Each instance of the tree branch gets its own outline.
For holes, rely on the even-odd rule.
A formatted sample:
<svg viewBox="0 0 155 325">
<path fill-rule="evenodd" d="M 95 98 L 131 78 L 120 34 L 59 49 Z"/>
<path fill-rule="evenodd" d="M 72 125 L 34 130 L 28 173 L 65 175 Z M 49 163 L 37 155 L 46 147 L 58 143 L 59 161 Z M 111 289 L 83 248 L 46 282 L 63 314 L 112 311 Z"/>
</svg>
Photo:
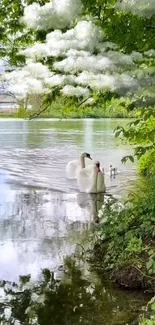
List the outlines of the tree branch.
<svg viewBox="0 0 155 325">
<path fill-rule="evenodd" d="M 35 112 L 29 116 L 29 120 L 31 120 L 40 116 L 40 114 L 44 112 L 48 109 L 49 105 L 48 103 L 48 105 L 44 107 L 44 108 L 37 112 Z"/>
<path fill-rule="evenodd" d="M 93 96 L 90 96 L 88 97 L 81 102 L 81 103 L 76 106 L 79 107 L 84 103 L 90 98 Z"/>
</svg>

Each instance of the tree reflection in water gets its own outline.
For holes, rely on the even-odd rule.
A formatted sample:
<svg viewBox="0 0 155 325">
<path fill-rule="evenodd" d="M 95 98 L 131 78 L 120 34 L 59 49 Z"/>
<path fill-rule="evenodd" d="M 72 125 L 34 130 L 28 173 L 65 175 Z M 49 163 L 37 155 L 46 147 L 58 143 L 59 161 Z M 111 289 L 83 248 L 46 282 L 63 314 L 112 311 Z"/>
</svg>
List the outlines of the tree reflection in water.
<svg viewBox="0 0 155 325">
<path fill-rule="evenodd" d="M 47 269 L 43 270 L 39 282 L 32 283 L 30 276 L 21 276 L 18 284 L 5 281 L 1 283 L 0 324 L 28 325 L 32 324 L 47 325 L 71 325 L 84 324 L 95 325 L 130 324 L 136 317 L 142 306 L 146 304 L 146 297 L 136 294 L 123 292 L 113 287 L 99 276 L 94 276 L 91 280 L 84 276 L 82 271 L 76 265 L 74 260 L 68 257 L 65 262 L 65 269 L 61 279 L 55 279 L 54 273 Z"/>
</svg>

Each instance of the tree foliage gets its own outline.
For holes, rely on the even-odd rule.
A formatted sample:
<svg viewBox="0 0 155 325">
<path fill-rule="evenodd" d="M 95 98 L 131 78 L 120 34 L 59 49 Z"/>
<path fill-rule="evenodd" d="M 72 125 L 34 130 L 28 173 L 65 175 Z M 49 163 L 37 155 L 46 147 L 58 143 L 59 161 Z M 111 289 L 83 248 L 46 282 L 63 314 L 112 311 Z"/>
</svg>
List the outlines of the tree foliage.
<svg viewBox="0 0 155 325">
<path fill-rule="evenodd" d="M 130 143 L 134 145 L 134 152 L 135 156 L 139 159 L 149 151 L 154 152 L 155 148 L 155 108 L 150 107 L 148 108 L 142 108 L 138 110 L 136 110 L 136 114 L 139 115 L 137 119 L 129 123 L 127 127 L 125 128 L 121 126 L 117 126 L 115 134 L 116 137 L 120 136 L 124 139 L 128 140 Z M 128 157 L 124 158 L 123 157 L 123 162 L 127 160 Z M 152 161 L 154 164 L 154 157 L 152 157 Z"/>
<path fill-rule="evenodd" d="M 64 80 L 60 86 L 63 86 L 68 83 L 68 88 L 64 88 L 64 99 L 72 109 L 75 104 L 79 107 L 85 103 L 88 98 L 93 96 L 93 106 L 98 105 L 108 107 L 116 106 L 118 109 L 124 107 L 130 111 L 132 110 L 139 117 L 134 121 L 125 129 L 119 126 L 116 131 L 117 136 L 120 134 L 135 146 L 135 155 L 139 158 L 149 150 L 154 150 L 154 122 L 155 116 L 154 112 L 155 100 L 154 96 L 155 76 L 155 15 L 137 15 L 130 12 L 118 8 L 117 4 L 118 0 L 82 0 L 83 9 L 76 19 L 66 26 L 61 28 L 63 42 L 64 33 L 73 30 L 80 20 L 92 21 L 100 29 L 103 39 L 102 43 L 107 44 L 103 52 L 105 57 L 111 60 L 114 65 L 112 70 L 107 72 L 101 71 L 102 75 L 96 82 L 98 89 L 94 88 L 92 81 L 97 72 L 92 75 L 88 79 L 82 86 L 85 90 L 84 102 L 83 99 L 84 90 L 75 84 L 79 71 L 88 70 L 84 77 L 86 80 L 90 69 L 101 58 L 97 56 L 100 52 L 98 47 L 101 43 L 96 43 L 90 50 L 92 65 L 90 62 L 90 68 L 84 65 L 88 60 L 84 60 L 81 67 L 74 68 L 78 57 L 69 57 L 75 64 L 67 67 L 66 55 L 63 48 L 56 56 L 42 56 L 36 58 L 36 62 L 40 62 L 48 67 L 49 71 L 60 78 L 64 78 L 64 70 L 69 79 L 74 70 L 74 81 Z M 1 52 L 0 56 L 8 59 L 10 66 L 22 67 L 25 63 L 25 55 L 19 54 L 19 50 L 25 49 L 31 45 L 45 44 L 47 33 L 55 31 L 51 24 L 48 29 L 36 28 L 33 29 L 25 25 L 22 18 L 24 13 L 25 6 L 32 4 L 32 0 L 27 1 L 25 4 L 19 0 L 11 1 L 1 0 L 0 28 L 1 42 Z M 46 102 L 52 100 L 52 96 L 50 92 L 45 94 L 43 102 L 43 111 L 46 106 Z M 62 96 L 61 88 L 57 83 L 52 90 L 58 96 Z M 106 74 L 107 82 L 112 86 L 105 86 L 100 89 L 103 75 Z M 139 90 L 130 89 L 132 84 L 138 81 L 139 85 Z M 38 0 L 36 3 L 42 7 L 50 1 Z M 118 85 L 122 85 L 120 89 L 113 89 L 113 82 Z M 126 74 L 129 78 L 122 87 L 123 80 L 118 77 L 126 78 Z M 29 86 L 30 90 L 35 90 L 31 83 Z M 39 80 L 44 83 L 45 75 L 42 80 L 38 75 Z M 83 49 L 88 51 L 89 44 Z M 123 65 L 119 67 L 122 60 L 125 60 Z M 133 66 L 128 63 L 133 59 Z M 32 98 L 31 94 L 28 94 L 28 98 Z M 118 72 L 114 63 L 116 61 Z M 86 38 L 90 36 L 86 33 Z M 76 94 L 81 92 L 81 96 Z M 79 60 L 83 60 L 81 56 Z M 22 84 L 22 80 L 18 84 Z M 65 68 L 62 68 L 64 63 Z"/>
</svg>

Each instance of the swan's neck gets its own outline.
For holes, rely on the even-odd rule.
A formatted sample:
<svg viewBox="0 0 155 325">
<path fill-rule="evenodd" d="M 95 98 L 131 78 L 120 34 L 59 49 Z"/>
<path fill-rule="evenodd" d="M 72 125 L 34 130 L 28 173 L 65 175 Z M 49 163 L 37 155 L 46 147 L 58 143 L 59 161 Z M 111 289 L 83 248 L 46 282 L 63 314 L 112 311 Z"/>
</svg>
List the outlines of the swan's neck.
<svg viewBox="0 0 155 325">
<path fill-rule="evenodd" d="M 85 168 L 85 157 L 82 155 L 81 154 L 80 161 L 81 168 Z"/>
<path fill-rule="evenodd" d="M 91 192 L 92 190 L 92 194 L 93 192 L 96 193 L 97 191 L 97 184 L 98 172 L 96 168 L 95 168 L 93 172 L 92 187 Z"/>
</svg>

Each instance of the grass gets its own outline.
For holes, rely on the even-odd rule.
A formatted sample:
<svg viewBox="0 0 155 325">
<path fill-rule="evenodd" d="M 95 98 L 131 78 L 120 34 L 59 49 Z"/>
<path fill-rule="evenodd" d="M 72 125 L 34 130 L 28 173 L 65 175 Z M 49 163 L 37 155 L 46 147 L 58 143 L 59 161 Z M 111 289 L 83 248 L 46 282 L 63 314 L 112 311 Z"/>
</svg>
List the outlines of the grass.
<svg viewBox="0 0 155 325">
<path fill-rule="evenodd" d="M 100 221 L 96 231 L 96 241 L 92 261 L 96 260 L 103 269 L 105 271 L 109 272 L 109 274 L 116 282 L 125 287 L 137 289 L 139 288 L 148 290 L 151 292 L 155 293 L 155 199 L 155 174 L 152 173 L 137 183 L 135 189 L 129 192 L 123 203 L 116 202 L 116 200 L 110 199 L 100 211 L 99 213 Z"/>
<path fill-rule="evenodd" d="M 132 117 L 127 111 L 124 107 L 120 107 L 119 109 L 113 106 L 112 108 L 110 107 L 96 107 L 90 106 L 81 108 L 74 107 L 70 107 L 64 108 L 64 107 L 61 102 L 59 103 L 58 101 L 53 103 L 51 107 L 44 112 L 39 115 L 39 117 L 44 118 L 97 118 L 125 118 Z M 3 118 L 29 118 L 29 116 L 35 112 L 31 110 L 32 111 L 25 111 L 25 110 L 21 108 L 16 112 L 0 112 L 0 117 Z"/>
</svg>

